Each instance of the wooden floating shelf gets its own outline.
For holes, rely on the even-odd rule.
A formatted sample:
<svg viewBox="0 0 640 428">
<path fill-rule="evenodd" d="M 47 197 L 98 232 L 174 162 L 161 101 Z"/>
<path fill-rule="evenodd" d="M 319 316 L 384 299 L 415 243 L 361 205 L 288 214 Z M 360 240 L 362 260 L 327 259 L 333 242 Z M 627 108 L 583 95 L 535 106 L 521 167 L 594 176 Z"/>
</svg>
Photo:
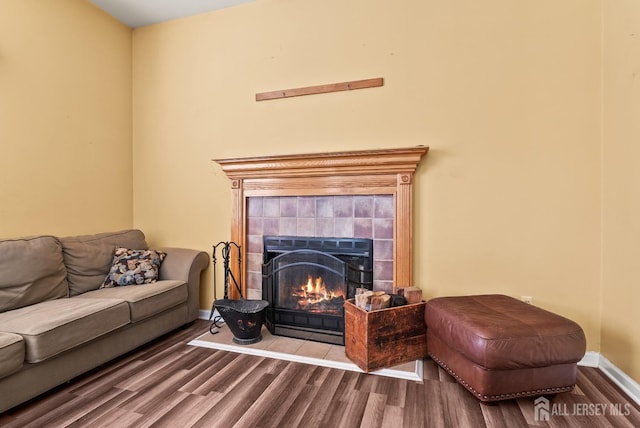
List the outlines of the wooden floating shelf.
<svg viewBox="0 0 640 428">
<path fill-rule="evenodd" d="M 372 79 L 360 80 L 329 84 L 281 90 L 260 93 L 256 93 L 256 101 L 270 100 L 275 99 L 291 97 L 317 94 L 352 90 L 383 86 L 383 78 L 374 78 Z"/>
</svg>

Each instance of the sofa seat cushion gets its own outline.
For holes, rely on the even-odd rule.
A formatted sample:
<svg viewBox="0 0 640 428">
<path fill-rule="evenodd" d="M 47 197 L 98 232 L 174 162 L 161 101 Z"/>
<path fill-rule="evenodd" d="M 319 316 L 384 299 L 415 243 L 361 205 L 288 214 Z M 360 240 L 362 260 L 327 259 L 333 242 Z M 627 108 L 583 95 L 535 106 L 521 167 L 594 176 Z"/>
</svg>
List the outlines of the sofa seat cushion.
<svg viewBox="0 0 640 428">
<path fill-rule="evenodd" d="M 68 296 L 67 272 L 64 264 L 61 244 L 57 238 L 50 236 L 42 236 L 32 238 L 5 240 L 0 240 L 0 312 L 16 309 L 41 302 Z"/>
<path fill-rule="evenodd" d="M 188 292 L 186 282 L 177 280 L 162 280 L 154 283 L 146 284 L 105 288 L 81 294 L 72 298 L 72 300 L 81 299 L 92 299 L 96 298 L 105 299 L 114 299 L 127 302 L 130 309 L 130 317 L 132 322 L 136 322 L 142 320 L 159 313 L 165 310 L 187 302 Z"/>
<path fill-rule="evenodd" d="M 22 336 L 12 333 L 0 332 L 0 379 L 17 371 L 23 366 L 25 355 L 25 344 Z"/>
<path fill-rule="evenodd" d="M 0 325 L 3 331 L 19 334 L 23 337 L 26 347 L 26 361 L 30 363 L 38 363 L 70 349 L 99 337 L 130 323 L 128 304 L 122 300 L 112 299 L 79 299 L 67 298 L 43 302 L 23 308 L 5 312 L 0 314 Z"/>
<path fill-rule="evenodd" d="M 70 297 L 99 288 L 109 272 L 116 247 L 124 247 L 142 250 L 147 248 L 145 237 L 142 231 L 134 229 L 114 232 L 60 238 L 64 260 L 68 273 Z"/>
</svg>

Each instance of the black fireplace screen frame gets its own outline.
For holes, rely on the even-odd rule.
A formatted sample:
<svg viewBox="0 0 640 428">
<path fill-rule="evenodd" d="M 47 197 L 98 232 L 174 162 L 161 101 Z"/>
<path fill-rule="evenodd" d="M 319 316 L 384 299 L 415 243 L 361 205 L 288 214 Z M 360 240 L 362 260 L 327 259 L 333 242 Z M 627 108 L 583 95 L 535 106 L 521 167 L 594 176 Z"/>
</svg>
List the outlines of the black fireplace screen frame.
<svg viewBox="0 0 640 428">
<path fill-rule="evenodd" d="M 290 237 L 284 236 L 274 237 L 264 236 L 264 263 L 262 267 L 263 281 L 262 291 L 263 299 L 270 303 L 266 315 L 266 325 L 272 334 L 301 338 L 323 342 L 344 345 L 344 309 L 341 303 L 336 311 L 333 306 L 330 311 L 318 312 L 279 306 L 278 275 L 286 270 L 307 267 L 314 269 L 318 272 L 325 271 L 340 278 L 344 299 L 353 298 L 356 288 L 373 289 L 373 241 L 369 239 L 355 238 L 336 238 Z M 297 259 L 306 259 L 324 260 L 326 264 L 307 261 L 296 262 Z M 280 262 L 288 259 L 292 261 L 281 266 Z"/>
<path fill-rule="evenodd" d="M 307 280 L 306 275 L 312 278 L 321 276 L 326 279 L 328 274 L 332 275 L 327 291 L 331 292 L 338 291 L 342 296 L 342 301 L 340 309 L 348 293 L 348 278 L 347 274 L 348 266 L 344 261 L 330 254 L 315 250 L 299 249 L 280 254 L 264 265 L 263 276 L 267 290 L 267 300 L 275 307 L 282 309 L 300 309 L 287 305 L 296 302 L 285 302 L 291 299 L 291 292 L 295 291 L 296 286 L 302 287 Z M 283 287 L 275 284 L 281 282 L 284 278 L 288 279 L 290 284 L 287 288 L 288 293 L 284 293 Z M 318 260 L 318 262 L 312 262 L 307 260 Z M 343 316 L 343 310 L 338 313 Z M 339 296 L 334 298 L 339 300 Z"/>
</svg>

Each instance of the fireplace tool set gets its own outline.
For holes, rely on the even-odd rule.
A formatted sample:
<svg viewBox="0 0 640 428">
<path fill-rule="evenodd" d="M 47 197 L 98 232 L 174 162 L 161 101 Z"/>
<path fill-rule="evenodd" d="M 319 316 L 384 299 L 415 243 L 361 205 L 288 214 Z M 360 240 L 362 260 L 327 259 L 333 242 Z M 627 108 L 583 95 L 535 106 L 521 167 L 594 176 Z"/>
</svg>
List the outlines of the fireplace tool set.
<svg viewBox="0 0 640 428">
<path fill-rule="evenodd" d="M 209 319 L 212 323 L 210 327 L 211 334 L 219 333 L 221 318 L 234 335 L 233 342 L 242 345 L 256 343 L 262 339 L 261 331 L 265 318 L 265 311 L 269 304 L 266 300 L 257 300 L 245 299 L 242 293 L 242 263 L 241 246 L 232 241 L 223 241 L 213 246 L 212 257 L 214 272 L 214 300 Z M 222 257 L 224 273 L 224 299 L 217 299 L 217 257 L 218 249 Z M 238 251 L 237 268 L 240 276 L 237 280 L 230 266 L 230 259 L 232 246 Z M 240 300 L 229 299 L 228 291 L 231 281 L 240 297 Z M 220 316 L 215 315 L 216 309 Z"/>
</svg>

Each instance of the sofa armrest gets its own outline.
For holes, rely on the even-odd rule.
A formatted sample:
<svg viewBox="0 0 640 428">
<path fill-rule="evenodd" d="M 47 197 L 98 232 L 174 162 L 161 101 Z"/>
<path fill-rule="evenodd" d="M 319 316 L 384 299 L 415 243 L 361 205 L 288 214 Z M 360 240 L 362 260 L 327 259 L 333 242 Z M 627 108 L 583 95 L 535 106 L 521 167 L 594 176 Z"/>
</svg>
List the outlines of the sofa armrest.
<svg viewBox="0 0 640 428">
<path fill-rule="evenodd" d="M 197 250 L 180 248 L 162 248 L 167 254 L 160 268 L 159 275 L 159 280 L 181 280 L 186 282 L 188 287 L 188 308 L 189 322 L 198 318 L 200 309 L 199 300 L 200 274 L 209 266 L 209 257 L 206 252 Z"/>
</svg>

